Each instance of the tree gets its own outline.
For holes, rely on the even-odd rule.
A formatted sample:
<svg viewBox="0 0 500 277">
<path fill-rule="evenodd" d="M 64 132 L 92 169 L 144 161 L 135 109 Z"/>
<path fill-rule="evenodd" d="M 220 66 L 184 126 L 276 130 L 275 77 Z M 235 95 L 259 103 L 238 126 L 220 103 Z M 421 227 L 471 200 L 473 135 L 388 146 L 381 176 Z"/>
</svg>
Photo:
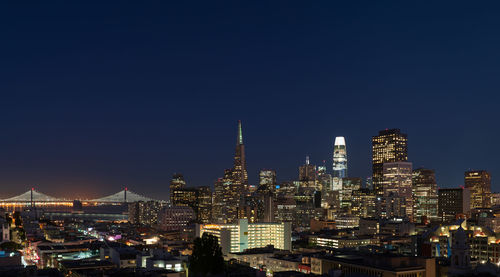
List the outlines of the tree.
<svg viewBox="0 0 500 277">
<path fill-rule="evenodd" d="M 22 242 L 26 241 L 26 233 L 24 229 L 25 228 L 17 228 L 17 234 L 20 241 Z"/>
<path fill-rule="evenodd" d="M 11 241 L 7 241 L 0 244 L 0 249 L 4 251 L 14 251 L 22 249 L 22 247 L 21 245 Z"/>
<path fill-rule="evenodd" d="M 16 212 L 14 212 L 13 216 L 14 218 L 14 222 L 16 227 L 20 227 L 22 224 L 22 220 L 19 212 L 17 210 Z"/>
<path fill-rule="evenodd" d="M 215 274 L 220 273 L 224 271 L 224 261 L 221 248 L 218 242 L 218 238 L 214 236 L 204 232 L 203 237 L 194 239 L 194 245 L 193 252 L 189 260 L 190 264 L 189 265 L 190 275 L 192 274 L 195 276 L 206 276 L 209 274 Z"/>
<path fill-rule="evenodd" d="M 7 222 L 10 226 L 12 224 L 12 220 L 11 216 L 7 213 L 6 212 L 5 217 Z"/>
</svg>

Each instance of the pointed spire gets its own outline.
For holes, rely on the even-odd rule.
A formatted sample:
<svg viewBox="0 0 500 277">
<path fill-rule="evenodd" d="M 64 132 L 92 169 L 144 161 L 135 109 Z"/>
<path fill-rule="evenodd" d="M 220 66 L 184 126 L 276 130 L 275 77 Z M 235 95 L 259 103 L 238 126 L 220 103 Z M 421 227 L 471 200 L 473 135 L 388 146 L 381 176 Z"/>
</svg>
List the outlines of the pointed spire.
<svg viewBox="0 0 500 277">
<path fill-rule="evenodd" d="M 237 141 L 237 145 L 239 145 L 243 144 L 243 142 L 242 127 L 241 120 L 238 120 L 238 132 Z"/>
</svg>

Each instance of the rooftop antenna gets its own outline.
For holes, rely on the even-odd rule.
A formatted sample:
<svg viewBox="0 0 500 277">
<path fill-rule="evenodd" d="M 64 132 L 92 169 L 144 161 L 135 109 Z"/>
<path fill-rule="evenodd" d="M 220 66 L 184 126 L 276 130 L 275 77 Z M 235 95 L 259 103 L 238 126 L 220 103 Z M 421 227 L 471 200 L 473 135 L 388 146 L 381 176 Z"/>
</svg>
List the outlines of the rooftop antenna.
<svg viewBox="0 0 500 277">
<path fill-rule="evenodd" d="M 306 156 L 306 165 L 309 165 L 309 156 Z"/>
</svg>

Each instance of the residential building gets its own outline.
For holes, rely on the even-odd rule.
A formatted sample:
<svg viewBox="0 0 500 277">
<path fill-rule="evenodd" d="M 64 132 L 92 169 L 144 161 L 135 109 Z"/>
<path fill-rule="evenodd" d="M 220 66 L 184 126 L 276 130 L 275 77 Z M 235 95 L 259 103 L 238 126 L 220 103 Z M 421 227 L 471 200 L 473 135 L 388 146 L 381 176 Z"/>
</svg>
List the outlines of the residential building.
<svg viewBox="0 0 500 277">
<path fill-rule="evenodd" d="M 236 224 L 198 224 L 196 230 L 196 236 L 201 237 L 205 232 L 218 237 L 223 253 L 234 253 L 241 252 L 247 249 L 265 247 L 272 244 L 276 249 L 291 250 L 291 226 L 290 222 L 272 223 L 249 223 L 247 219 L 239 219 Z"/>
<path fill-rule="evenodd" d="M 129 222 L 133 224 L 146 225 L 154 225 L 158 223 L 158 217 L 159 213 L 163 206 L 163 203 L 156 201 L 140 201 L 134 202 L 129 204 Z"/>
</svg>

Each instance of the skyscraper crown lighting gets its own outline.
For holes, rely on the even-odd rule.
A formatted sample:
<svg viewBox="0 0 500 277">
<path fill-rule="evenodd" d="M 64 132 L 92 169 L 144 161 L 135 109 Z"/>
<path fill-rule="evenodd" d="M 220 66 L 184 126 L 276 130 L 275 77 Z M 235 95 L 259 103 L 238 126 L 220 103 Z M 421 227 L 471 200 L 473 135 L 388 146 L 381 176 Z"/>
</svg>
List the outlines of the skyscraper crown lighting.
<svg viewBox="0 0 500 277">
<path fill-rule="evenodd" d="M 333 177 L 342 178 L 348 177 L 347 176 L 347 156 L 345 139 L 343 136 L 339 136 L 335 138 L 333 156 Z"/>
</svg>

